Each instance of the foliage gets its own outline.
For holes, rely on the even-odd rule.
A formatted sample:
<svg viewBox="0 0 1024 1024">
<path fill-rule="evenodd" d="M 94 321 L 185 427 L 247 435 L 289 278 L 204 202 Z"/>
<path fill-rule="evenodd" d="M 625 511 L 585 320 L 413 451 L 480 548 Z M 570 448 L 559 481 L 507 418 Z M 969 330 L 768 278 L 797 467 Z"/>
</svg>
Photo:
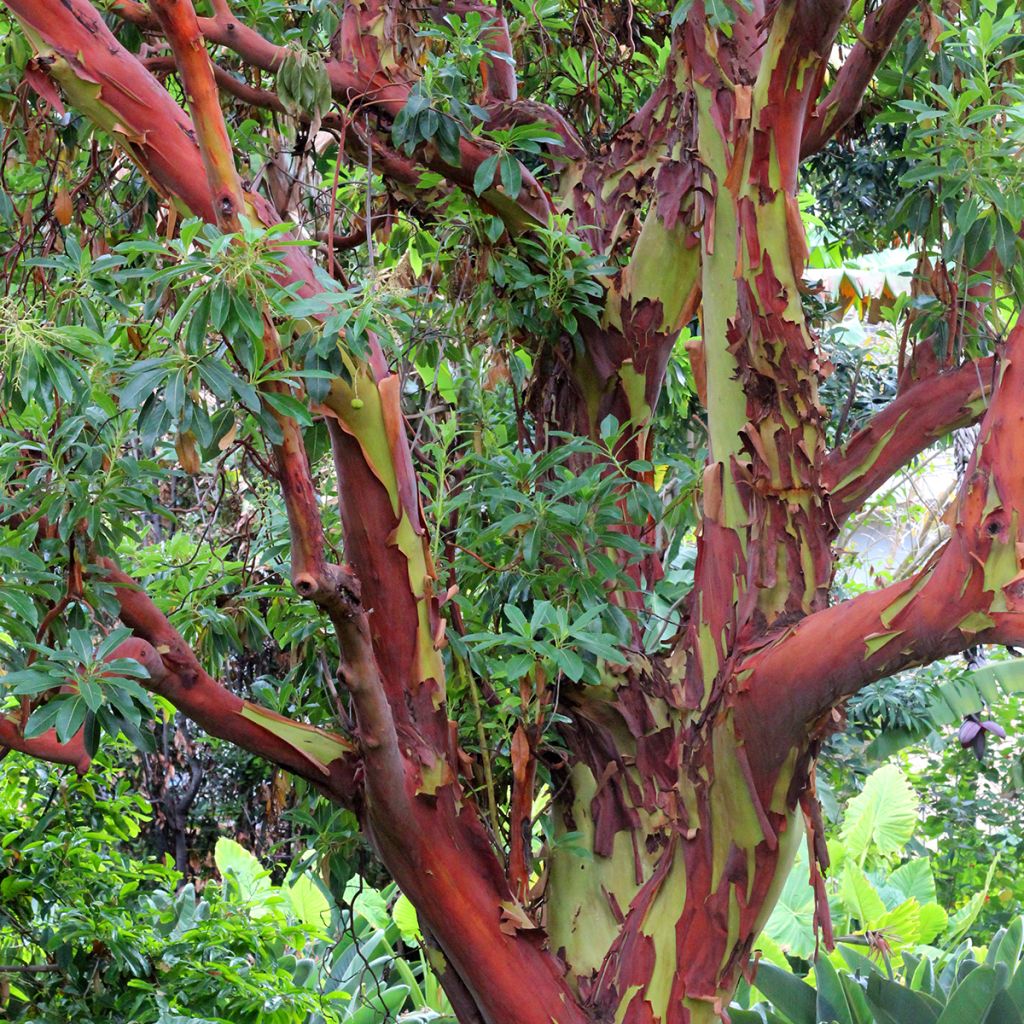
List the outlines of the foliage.
<svg viewBox="0 0 1024 1024">
<path fill-rule="evenodd" d="M 239 0 L 226 27 L 221 3 L 199 5 L 222 98 L 205 109 L 184 67 L 157 50 L 161 24 L 133 5 L 102 5 L 129 67 L 196 126 L 167 148 L 211 174 L 205 204 L 156 161 L 164 135 L 113 116 L 113 84 L 59 90 L 64 69 L 0 12 L 0 102 L 7 132 L 0 195 L 5 298 L 0 299 L 0 721 L 14 744 L 84 741 L 86 753 L 112 759 L 94 781 L 5 778 L 1 947 L 11 966 L 45 966 L 11 975 L 8 1012 L 18 1022 L 333 1024 L 450 1018 L 402 881 L 472 1004 L 523 962 L 546 967 L 510 980 L 547 1007 L 632 1019 L 638 1007 L 594 1006 L 610 992 L 648 998 L 628 977 L 630 950 L 671 937 L 682 987 L 727 1003 L 769 902 L 783 888 L 761 946 L 765 961 L 814 973 L 818 991 L 763 964 L 762 989 L 776 1009 L 737 1008 L 736 1019 L 898 1020 L 910 1004 L 945 1024 L 988 985 L 992 1016 L 1018 972 L 1020 926 L 992 942 L 1007 963 L 976 966 L 958 942 L 1017 913 L 1020 854 L 1013 817 L 1022 764 L 1008 742 L 982 767 L 937 735 L 1021 686 L 945 665 L 904 672 L 854 693 L 856 683 L 966 647 L 995 621 L 976 611 L 915 649 L 902 596 L 801 690 L 788 663 L 766 689 L 753 672 L 831 605 L 855 601 L 918 566 L 855 575 L 843 550 L 844 445 L 931 376 L 941 385 L 999 349 L 1021 295 L 1021 12 L 1011 0 L 917 4 L 890 52 L 870 36 L 879 4 L 857 1 L 835 35 L 799 49 L 799 72 L 775 81 L 801 26 L 798 5 L 729 0 L 573 4 L 510 0 L 495 7 Z M 783 886 L 780 836 L 813 816 L 813 762 L 845 709 L 850 733 L 826 746 L 821 774 L 833 870 L 824 884 L 845 952 L 817 959 L 807 853 Z M 806 90 L 842 90 L 850 51 L 883 62 L 836 139 L 795 174 Z M 580 969 L 540 931 L 605 908 L 626 939 Z M 106 559 L 129 568 L 162 624 L 151 650 L 161 681 L 114 652 L 138 627 Z M 906 271 L 899 294 L 830 295 L 813 284 L 815 272 L 870 273 L 887 262 Z M 963 527 L 995 550 L 982 591 L 1007 608 L 991 574 L 1014 576 L 1022 553 L 992 520 Z M 930 409 L 924 400 L 878 437 L 851 479 L 867 477 Z M 220 741 L 199 741 L 174 713 L 191 696 L 196 719 L 276 761 L 261 769 Z M 174 834 L 181 873 L 145 860 L 137 846 L 158 821 Z M 928 459 L 951 425 L 940 422 L 906 442 L 900 464 Z M 909 530 L 918 506 L 882 496 L 883 520 Z M 856 944 L 880 953 L 891 977 L 857 976 Z M 758 690 L 778 695 L 769 714 L 741 723 Z M 208 146 L 224 128 L 231 149 L 217 173 Z M 216 173 L 241 208 L 228 218 L 214 191 Z M 128 783 L 144 785 L 156 811 L 151 825 Z M 305 541 L 329 573 L 304 575 Z M 972 418 L 997 398 L 967 391 Z M 793 37 L 761 40 L 792 14 Z M 450 955 L 469 934 L 481 955 Z"/>
<path fill-rule="evenodd" d="M 841 825 L 827 843 L 831 862 L 827 887 L 836 934 L 851 936 L 883 936 L 889 949 L 898 954 L 937 941 L 950 929 L 961 930 L 961 919 L 947 925 L 947 914 L 936 901 L 936 889 L 930 859 L 919 846 L 914 853 L 909 849 L 920 824 L 917 797 L 903 773 L 894 765 L 884 765 L 869 776 L 862 790 L 846 804 Z M 809 959 L 818 946 L 814 925 L 814 893 L 807 885 L 807 855 L 801 853 L 763 934 L 790 957 Z M 981 901 L 971 903 L 975 918 Z"/>
<path fill-rule="evenodd" d="M 400 928 L 387 908 L 389 896 L 353 883 L 343 909 L 335 903 L 305 857 L 300 858 L 280 886 L 271 882 L 258 860 L 227 838 L 218 841 L 216 862 L 225 884 L 185 885 L 173 868 L 127 854 L 146 822 L 145 804 L 118 770 L 94 771 L 89 779 L 62 778 L 27 765 L 19 758 L 5 763 L 2 773 L 0 883 L 0 964 L 6 971 L 5 1020 L 51 1024 L 73 1019 L 100 1024 L 212 1024 L 224 1020 L 255 1024 L 382 1024 L 413 999 L 413 1009 L 402 1018 L 411 1022 L 438 1021 L 444 1004 L 422 955 L 408 965 L 394 950 L 403 937 L 415 943 L 415 921 Z"/>
<path fill-rule="evenodd" d="M 738 1024 L 918 1024 L 924 1020 L 936 1024 L 958 1024 L 969 1021 L 981 1024 L 1014 1024 L 1024 1019 L 1024 971 L 1021 954 L 1024 919 L 1016 918 L 1007 928 L 998 930 L 987 949 L 964 943 L 945 955 L 904 956 L 900 971 L 884 970 L 872 959 L 843 946 L 841 967 L 822 957 L 816 964 L 816 988 L 769 964 L 762 964 L 757 973 L 758 986 L 772 999 L 772 1007 L 730 1011 Z"/>
</svg>

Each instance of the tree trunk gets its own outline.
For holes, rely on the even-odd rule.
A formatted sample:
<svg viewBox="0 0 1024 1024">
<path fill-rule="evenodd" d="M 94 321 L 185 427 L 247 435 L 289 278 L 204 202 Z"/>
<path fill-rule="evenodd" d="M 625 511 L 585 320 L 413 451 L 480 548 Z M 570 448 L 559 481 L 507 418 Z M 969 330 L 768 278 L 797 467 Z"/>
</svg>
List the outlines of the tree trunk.
<svg viewBox="0 0 1024 1024">
<path fill-rule="evenodd" d="M 327 420 L 335 458 L 347 565 L 329 564 L 310 470 L 296 421 L 281 415 L 275 467 L 290 517 L 294 589 L 329 615 L 339 638 L 342 680 L 357 725 L 350 738 L 290 722 L 234 697 L 210 678 L 154 605 L 111 563 L 101 563 L 135 638 L 132 655 L 152 667 L 150 685 L 205 727 L 298 773 L 355 811 L 381 860 L 414 904 L 437 955 L 437 971 L 463 1024 L 702 1024 L 727 1019 L 727 1008 L 802 840 L 808 838 L 823 927 L 828 928 L 819 870 L 826 863 L 813 785 L 814 760 L 838 701 L 879 676 L 989 637 L 1017 635 L 1021 525 L 975 483 L 964 493 L 964 528 L 936 566 L 895 588 L 828 610 L 837 521 L 877 486 L 879 466 L 893 469 L 930 442 L 929 430 L 898 434 L 897 425 L 942 414 L 936 428 L 974 418 L 975 385 L 968 373 L 944 377 L 941 407 L 901 414 L 890 430 L 875 424 L 840 453 L 826 454 L 818 386 L 825 369 L 800 303 L 806 244 L 797 201 L 797 162 L 850 112 L 849 92 L 888 44 L 862 51 L 825 116 L 814 111 L 832 41 L 848 5 L 842 0 L 761 0 L 735 7 L 731 35 L 713 29 L 700 1 L 677 30 L 665 83 L 599 160 L 589 160 L 563 124 L 572 161 L 556 198 L 527 175 L 520 202 L 491 189 L 481 198 L 513 234 L 539 224 L 559 205 L 614 249 L 623 223 L 630 256 L 608 287 L 603 321 L 563 347 L 533 397 L 540 422 L 593 438 L 608 414 L 626 427 L 623 455 L 645 461 L 664 371 L 680 328 L 700 305 L 702 346 L 694 355 L 708 413 L 709 443 L 695 581 L 676 648 L 666 659 L 623 650 L 621 665 L 606 665 L 603 683 L 565 695 L 563 737 L 572 756 L 556 786 L 555 835 L 578 840 L 554 845 L 541 901 L 529 903 L 527 861 L 536 752 L 521 745 L 511 827 L 521 830 L 505 861 L 462 783 L 464 761 L 446 705 L 444 624 L 400 401 L 400 380 L 376 345 L 313 411 Z M 233 231 L 243 217 L 272 224 L 270 204 L 241 187 L 203 38 L 231 48 L 256 68 L 275 69 L 284 54 L 214 4 L 216 17 L 197 20 L 188 0 L 155 0 L 152 14 L 127 0 L 113 5 L 122 16 L 167 35 L 187 94 L 191 121 L 136 57 L 125 50 L 86 0 L 6 0 L 64 96 L 120 141 L 170 202 Z M 329 69 L 336 99 L 388 119 L 402 110 L 412 84 L 382 54 L 398 5 L 369 0 L 347 5 Z M 457 169 L 427 145 L 415 159 L 465 188 L 490 150 L 477 138 L 463 140 Z M 975 475 L 1010 500 L 1014 445 L 993 443 L 976 458 Z M 24 739 L 3 719 L 3 743 L 81 766 L 84 751 Z M 306 250 L 289 248 L 287 278 L 308 296 L 319 289 Z M 913 4 L 889 2 L 870 30 L 893 32 Z M 267 364 L 288 366 L 288 349 L 266 318 Z M 1010 391 L 989 413 L 991 426 L 1021 422 Z M 493 102 L 515 104 L 515 83 L 504 74 L 487 85 Z M 963 607 L 948 612 L 936 597 L 959 575 Z M 416 164 L 391 151 L 388 166 L 415 180 Z M 909 622 L 911 602 L 922 594 L 925 626 Z M 843 661 L 834 670 L 822 651 L 831 638 Z M 650 587 L 659 569 L 652 560 L 636 576 Z M 492 44 L 507 44 L 507 25 L 496 19 Z M 1002 379 L 1006 388 L 1023 389 L 1014 367 Z"/>
</svg>

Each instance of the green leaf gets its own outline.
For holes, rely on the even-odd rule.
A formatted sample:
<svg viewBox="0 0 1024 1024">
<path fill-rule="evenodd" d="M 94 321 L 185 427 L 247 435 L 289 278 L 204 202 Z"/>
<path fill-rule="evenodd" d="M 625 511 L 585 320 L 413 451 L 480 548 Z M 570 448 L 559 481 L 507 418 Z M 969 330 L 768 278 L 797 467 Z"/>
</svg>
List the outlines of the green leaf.
<svg viewBox="0 0 1024 1024">
<path fill-rule="evenodd" d="M 836 1024 L 856 1024 L 839 976 L 831 962 L 822 955 L 815 963 L 815 976 L 817 984 L 817 1000 L 816 1009 L 818 1021 L 836 1022 Z"/>
<path fill-rule="evenodd" d="M 1024 919 L 1018 917 L 1006 928 L 999 931 L 991 943 L 986 959 L 986 963 L 993 966 L 1000 962 L 1004 964 L 1013 972 L 1019 963 L 1024 939 Z"/>
<path fill-rule="evenodd" d="M 360 876 L 355 875 L 346 886 L 342 902 L 351 906 L 355 915 L 378 931 L 385 931 L 391 920 L 386 903 L 380 892 L 366 884 Z"/>
<path fill-rule="evenodd" d="M 846 909 L 858 922 L 861 929 L 874 928 L 886 912 L 884 903 L 861 868 L 854 861 L 848 860 L 843 867 L 843 878 L 841 890 L 841 898 Z"/>
<path fill-rule="evenodd" d="M 673 12 L 670 24 L 671 29 L 675 29 L 685 21 L 693 6 L 694 0 L 680 0 L 676 4 Z"/>
<path fill-rule="evenodd" d="M 866 994 L 867 1001 L 879 1016 L 879 1024 L 937 1024 L 943 1006 L 936 999 L 923 993 L 915 992 L 903 986 L 873 973 L 868 979 Z M 959 1024 L 966 1024 L 967 1018 Z"/>
<path fill-rule="evenodd" d="M 24 729 L 24 736 L 29 739 L 38 737 L 55 726 L 56 718 L 61 709 L 62 700 L 56 699 L 50 701 L 33 711 Z"/>
<path fill-rule="evenodd" d="M 269 405 L 283 416 L 293 418 L 298 424 L 309 427 L 312 423 L 312 416 L 306 404 L 292 395 L 278 392 L 264 391 L 262 395 L 264 402 Z"/>
<path fill-rule="evenodd" d="M 403 892 L 399 896 L 392 909 L 391 916 L 405 942 L 415 942 L 420 941 L 421 937 L 417 914 L 415 908 Z"/>
<path fill-rule="evenodd" d="M 485 191 L 491 187 L 497 167 L 499 154 L 493 154 L 481 162 L 474 176 L 473 186 L 475 194 L 480 195 Z"/>
<path fill-rule="evenodd" d="M 513 199 L 517 198 L 521 190 L 522 180 L 521 166 L 515 157 L 506 153 L 501 157 L 500 174 L 503 189 L 508 196 Z"/>
<path fill-rule="evenodd" d="M 58 703 L 58 710 L 54 722 L 57 738 L 62 742 L 68 742 L 83 724 L 88 708 L 87 704 L 78 694 L 68 695 L 55 699 L 54 703 Z"/>
<path fill-rule="evenodd" d="M 817 1000 L 815 990 L 788 971 L 762 962 L 758 966 L 753 984 L 782 1012 L 792 1020 L 793 1024 L 817 1024 Z"/>
<path fill-rule="evenodd" d="M 851 800 L 845 815 L 841 834 L 848 856 L 861 862 L 874 850 L 885 858 L 901 852 L 912 837 L 918 822 L 917 799 L 912 788 L 899 768 L 894 765 L 884 765 L 869 777 L 862 791 Z"/>
<path fill-rule="evenodd" d="M 284 891 L 293 912 L 297 919 L 315 932 L 321 932 L 327 929 L 332 921 L 329 901 L 314 879 L 306 871 L 296 877 L 291 883 L 284 886 Z"/>
<path fill-rule="evenodd" d="M 1000 965 L 996 968 L 984 965 L 976 968 L 954 989 L 946 1006 L 938 1020 L 938 1024 L 964 1024 L 975 1021 L 983 1021 L 991 1006 L 998 991 L 1005 986 L 1006 970 L 1004 965 Z"/>
<path fill-rule="evenodd" d="M 866 998 L 864 987 L 857 979 L 844 972 L 839 975 L 853 1019 L 854 1024 L 876 1024 L 875 1018 L 872 1013 Z"/>
<path fill-rule="evenodd" d="M 223 837 L 216 842 L 214 858 L 218 870 L 222 876 L 232 875 L 236 880 L 241 899 L 245 902 L 262 903 L 270 893 L 272 888 L 268 875 L 257 858 L 234 840 Z"/>
<path fill-rule="evenodd" d="M 885 881 L 887 885 L 899 891 L 905 899 L 914 898 L 922 905 L 936 901 L 935 881 L 929 858 L 916 858 L 906 862 L 889 874 Z"/>
<path fill-rule="evenodd" d="M 983 1024 L 1024 1024 L 1024 1017 L 1010 995 L 1006 990 L 1000 990 L 996 995 Z"/>
<path fill-rule="evenodd" d="M 121 388 L 119 392 L 119 403 L 122 408 L 135 409 L 163 383 L 168 374 L 168 368 L 163 363 L 155 367 L 150 365 L 144 370 L 136 369 L 135 373 Z"/>
</svg>

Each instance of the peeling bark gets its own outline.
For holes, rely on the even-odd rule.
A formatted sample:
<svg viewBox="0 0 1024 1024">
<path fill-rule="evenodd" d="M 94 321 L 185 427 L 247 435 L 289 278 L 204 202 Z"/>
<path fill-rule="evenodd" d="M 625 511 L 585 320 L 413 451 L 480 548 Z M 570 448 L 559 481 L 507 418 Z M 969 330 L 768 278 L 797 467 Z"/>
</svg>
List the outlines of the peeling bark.
<svg viewBox="0 0 1024 1024">
<path fill-rule="evenodd" d="M 558 209 L 621 266 L 607 284 L 602 322 L 541 352 L 531 405 L 542 423 L 594 438 L 608 414 L 627 427 L 619 456 L 645 460 L 667 362 L 681 328 L 700 312 L 703 387 L 709 430 L 695 586 L 685 609 L 685 627 L 671 658 L 646 658 L 629 649 L 603 683 L 565 696 L 562 734 L 571 756 L 556 790 L 555 828 L 580 833 L 592 860 L 559 849 L 552 857 L 542 908 L 531 904 L 529 834 L 539 734 L 524 726 L 514 737 L 513 843 L 498 850 L 460 779 L 461 753 L 447 710 L 441 608 L 400 399 L 400 381 L 376 343 L 314 411 L 328 422 L 340 498 L 346 565 L 328 560 L 317 494 L 297 422 L 283 415 L 274 471 L 288 512 L 295 595 L 331 621 L 342 654 L 338 672 L 356 726 L 349 737 L 284 719 L 237 698 L 213 679 L 140 586 L 108 560 L 97 584 L 113 587 L 134 657 L 151 670 L 147 685 L 209 731 L 298 774 L 355 812 L 382 861 L 417 908 L 442 981 L 463 1024 L 707 1024 L 721 1019 L 807 830 L 824 868 L 812 767 L 837 703 L 876 678 L 984 641 L 1024 640 L 1020 467 L 1024 456 L 1024 328 L 1013 333 L 1002 356 L 918 380 L 836 452 L 826 453 L 818 386 L 828 368 L 801 309 L 800 292 L 806 244 L 797 201 L 798 162 L 849 119 L 912 3 L 888 0 L 869 17 L 860 42 L 821 101 L 827 58 L 846 2 L 758 1 L 739 14 L 731 36 L 711 30 L 700 1 L 675 33 L 664 79 L 644 106 L 602 147 L 588 147 L 556 113 L 518 97 L 514 70 L 503 64 L 481 72 L 481 93 L 499 124 L 547 119 L 566 141 L 566 161 L 551 195 L 527 171 L 517 200 L 493 187 L 479 199 L 513 234 L 533 230 Z M 274 93 L 241 87 L 212 64 L 205 46 L 220 45 L 254 68 L 274 71 L 285 54 L 217 2 L 212 17 L 197 17 L 188 0 L 114 1 L 118 16 L 167 39 L 173 55 L 143 62 L 124 48 L 86 0 L 6 0 L 38 54 L 35 68 L 132 156 L 154 188 L 180 208 L 235 232 L 244 218 L 275 224 L 271 204 L 239 183 L 218 90 L 276 110 Z M 840 523 L 933 438 L 985 415 L 950 544 L 917 576 L 830 609 L 834 538 Z M 513 52 L 502 8 L 462 1 L 414 11 L 385 0 L 344 3 L 328 69 L 333 89 L 357 144 L 374 153 L 374 168 L 408 186 L 428 167 L 471 194 L 474 171 L 495 150 L 487 140 L 463 139 L 460 167 L 449 166 L 429 144 L 407 158 L 391 151 L 387 130 L 417 81 L 408 46 L 413 20 L 454 10 L 494 13 L 490 45 Z M 0 744 L 86 769 L 81 741 L 24 740 L 17 720 L 0 718 Z M 307 295 L 318 290 L 308 253 L 289 247 L 285 280 Z M 264 346 L 268 367 L 288 367 L 291 346 L 267 317 Z M 184 83 L 190 118 L 151 73 L 174 68 Z M 653 560 L 637 572 L 636 609 L 659 571 Z"/>
</svg>

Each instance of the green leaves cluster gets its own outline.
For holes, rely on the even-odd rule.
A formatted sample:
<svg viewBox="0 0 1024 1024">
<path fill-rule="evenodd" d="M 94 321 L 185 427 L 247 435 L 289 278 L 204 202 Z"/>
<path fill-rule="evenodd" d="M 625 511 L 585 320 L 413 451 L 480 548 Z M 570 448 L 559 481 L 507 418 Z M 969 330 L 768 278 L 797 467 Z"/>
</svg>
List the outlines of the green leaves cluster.
<svg viewBox="0 0 1024 1024">
<path fill-rule="evenodd" d="M 753 9 L 753 0 L 735 0 L 731 4 L 730 0 L 703 0 L 704 11 L 708 26 L 721 32 L 727 37 L 731 37 L 739 10 L 750 13 Z M 693 8 L 695 0 L 678 0 L 673 10 L 671 24 L 673 29 L 683 24 Z"/>
<path fill-rule="evenodd" d="M 946 912 L 936 901 L 936 887 L 928 857 L 907 855 L 920 821 L 916 794 L 898 767 L 886 764 L 869 777 L 862 790 L 847 806 L 838 837 L 829 840 L 832 915 L 837 934 L 858 935 L 881 933 L 897 956 L 934 941 L 945 932 L 945 942 L 958 940 L 965 921 L 973 922 L 981 903 L 971 903 L 965 913 L 949 923 Z M 778 954 L 810 958 L 817 946 L 813 925 L 814 895 L 807 883 L 806 854 L 802 851 L 764 932 L 772 958 L 783 967 L 787 963 Z"/>
<path fill-rule="evenodd" d="M 662 508 L 658 494 L 631 477 L 641 466 L 618 465 L 608 459 L 607 450 L 585 439 L 565 437 L 562 445 L 541 456 L 526 452 L 506 451 L 491 457 L 469 456 L 472 484 L 445 504 L 449 514 L 458 517 L 457 544 L 467 552 L 456 559 L 460 579 L 469 596 L 458 599 L 470 633 L 462 640 L 453 639 L 489 677 L 514 683 L 540 665 L 550 677 L 564 674 L 571 682 L 600 682 L 603 662 L 621 663 L 621 645 L 632 640 L 634 624 L 609 593 L 630 593 L 637 589 L 632 571 L 651 549 L 642 539 L 642 524 Z"/>
<path fill-rule="evenodd" d="M 544 124 L 538 123 L 514 126 L 508 129 L 496 129 L 484 133 L 497 144 L 497 151 L 483 160 L 474 174 L 473 189 L 478 196 L 491 188 L 497 175 L 500 181 L 502 189 L 512 199 L 518 198 L 522 185 L 522 167 L 516 153 L 540 156 L 544 146 L 563 146 L 563 140 Z"/>
<path fill-rule="evenodd" d="M 322 58 L 293 43 L 287 47 L 286 53 L 277 70 L 276 91 L 287 111 L 294 116 L 304 114 L 311 118 L 321 117 L 330 107 L 332 101 L 331 82 Z"/>
<path fill-rule="evenodd" d="M 538 228 L 520 237 L 487 265 L 487 277 L 471 298 L 470 311 L 488 312 L 492 319 L 497 309 L 504 315 L 494 319 L 490 333 L 497 343 L 528 341 L 533 345 L 556 340 L 565 335 L 575 339 L 583 321 L 598 322 L 605 290 L 600 278 L 613 272 L 602 257 L 594 253 L 586 242 L 569 231 L 564 218 L 555 216 L 547 227 Z"/>
<path fill-rule="evenodd" d="M 28 761 L 7 760 L 0 771 L 0 957 L 5 965 L 49 965 L 49 971 L 12 975 L 4 1019 L 21 1024 L 62 1024 L 68 1020 L 109 1024 L 267 1024 L 385 1024 L 397 1014 L 415 1024 L 447 1020 L 448 1008 L 422 956 L 401 959 L 396 950 L 401 941 L 416 942 L 416 919 L 390 889 L 380 893 L 356 879 L 340 907 L 333 901 L 306 854 L 297 858 L 280 884 L 274 883 L 258 860 L 232 840 L 219 841 L 215 860 L 224 884 L 207 883 L 200 893 L 170 868 L 125 854 L 125 844 L 137 845 L 146 814 L 127 780 L 100 766 L 90 779 L 55 781 Z"/>
<path fill-rule="evenodd" d="M 905 956 L 898 977 L 885 970 L 874 960 L 841 946 L 844 963 L 839 967 L 822 957 L 815 966 L 816 988 L 769 963 L 758 967 L 757 984 L 773 1002 L 771 1008 L 729 1011 L 737 1024 L 962 1024 L 1020 1024 L 1024 1019 L 1024 967 L 1021 956 L 1024 939 L 1024 919 L 1018 918 L 996 934 L 986 951 L 965 943 L 946 956 Z"/>
<path fill-rule="evenodd" d="M 30 667 L 12 670 L 0 678 L 5 692 L 20 696 L 35 697 L 69 683 L 75 692 L 55 694 L 33 712 L 25 728 L 26 737 L 36 737 L 53 727 L 60 742 L 67 742 L 81 727 L 86 748 L 91 755 L 97 751 L 101 732 L 116 736 L 122 732 L 144 749 L 151 747 L 151 742 L 140 727 L 144 715 L 148 718 L 154 710 L 149 695 L 135 680 L 149 678 L 145 668 L 133 659 L 111 657 L 116 648 L 132 634 L 130 630 L 118 627 L 94 646 L 88 630 L 70 629 L 65 645 L 57 649 L 34 643 L 24 643 L 25 647 L 39 655 Z"/>
</svg>

